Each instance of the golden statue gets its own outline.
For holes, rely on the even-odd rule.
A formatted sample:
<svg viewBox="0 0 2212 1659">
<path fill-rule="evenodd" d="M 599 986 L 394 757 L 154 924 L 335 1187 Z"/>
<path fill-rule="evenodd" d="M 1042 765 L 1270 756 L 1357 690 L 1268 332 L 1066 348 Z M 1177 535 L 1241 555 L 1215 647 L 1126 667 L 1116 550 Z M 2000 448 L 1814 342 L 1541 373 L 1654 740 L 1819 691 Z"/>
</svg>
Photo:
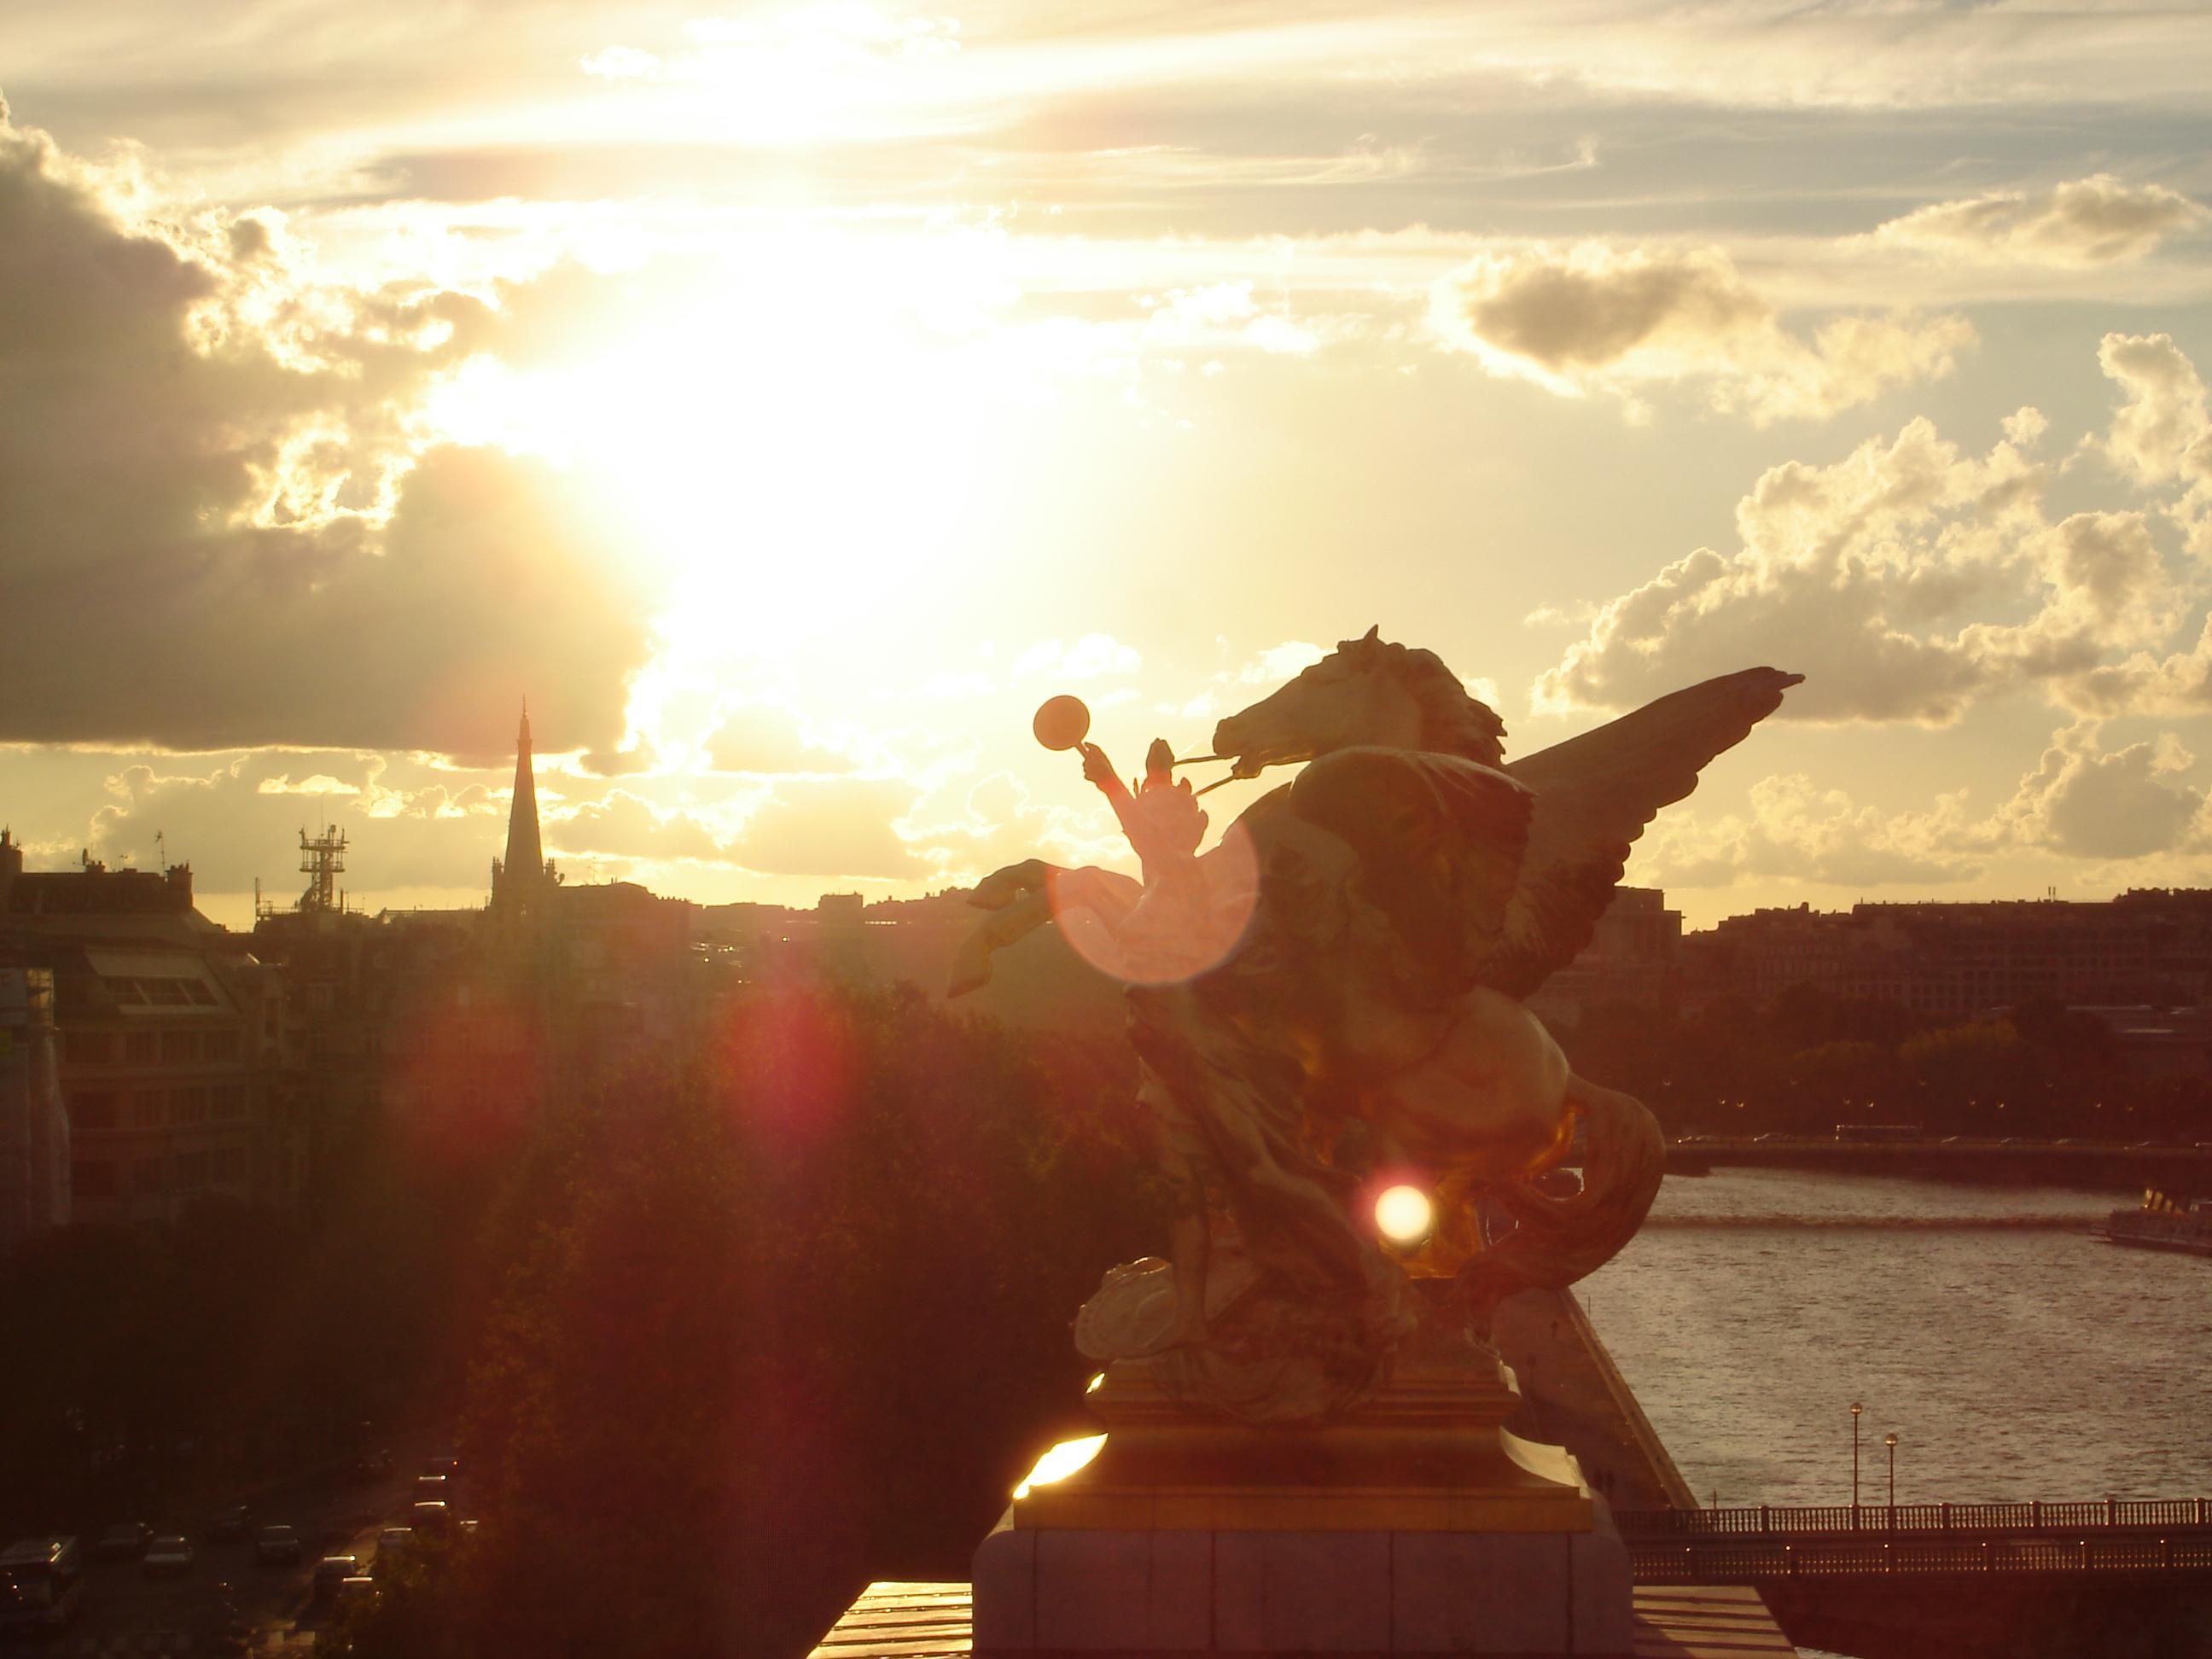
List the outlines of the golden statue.
<svg viewBox="0 0 2212 1659">
<path fill-rule="evenodd" d="M 1100 1360 L 1141 1360 L 1163 1395 L 1258 1425 L 1334 1421 L 1376 1395 L 1417 1329 L 1443 1318 L 1480 1334 L 1496 1302 L 1521 1288 L 1571 1285 L 1616 1255 L 1640 1225 L 1660 1183 L 1664 1154 L 1656 1122 L 1639 1101 L 1579 1077 L 1522 1000 L 1588 944 L 1637 837 L 1661 807 L 1689 795 L 1705 763 L 1744 738 L 1801 677 L 1759 667 L 1704 683 L 1518 763 L 1504 763 L 1503 724 L 1433 653 L 1380 641 L 1372 629 L 1216 728 L 1212 754 L 1240 778 L 1303 762 L 1303 772 L 1249 807 L 1208 853 L 1197 854 L 1206 817 L 1163 742 L 1133 790 L 1087 737 L 1088 711 L 1065 697 L 1038 711 L 1040 740 L 1082 751 L 1085 775 L 1105 791 L 1143 866 L 1144 879 L 1030 860 L 988 878 L 972 902 L 992 911 L 955 966 L 955 994 L 988 976 L 990 951 L 1055 917 L 1088 909 L 1114 943 L 1164 1170 L 1176 1197 L 1170 1259 L 1116 1268 L 1078 1320 L 1078 1344 Z M 1579 1154 L 1580 1185 L 1560 1169 Z"/>
</svg>

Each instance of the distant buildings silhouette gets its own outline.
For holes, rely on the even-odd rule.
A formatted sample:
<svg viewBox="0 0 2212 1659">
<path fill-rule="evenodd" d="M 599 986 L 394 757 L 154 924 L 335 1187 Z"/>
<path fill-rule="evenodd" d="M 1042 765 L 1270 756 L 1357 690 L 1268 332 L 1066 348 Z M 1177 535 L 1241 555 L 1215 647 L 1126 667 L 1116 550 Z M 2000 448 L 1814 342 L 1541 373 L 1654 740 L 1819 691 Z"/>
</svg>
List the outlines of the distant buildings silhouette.
<svg viewBox="0 0 2212 1659">
<path fill-rule="evenodd" d="M 568 884 L 544 853 L 526 705 L 504 847 L 481 906 L 362 914 L 336 888 L 347 847 L 343 830 L 301 837 L 305 890 L 289 909 L 259 904 L 251 934 L 221 928 L 194 908 L 190 866 L 112 870 L 87 854 L 66 871 L 27 872 L 21 846 L 0 830 L 0 1244 L 63 1221 L 159 1221 L 204 1200 L 289 1206 L 380 1117 L 443 1137 L 497 1136 L 519 1125 L 549 1087 L 580 1086 L 681 1042 L 714 1000 L 797 984 L 912 981 L 935 996 L 975 915 L 962 890 L 868 904 L 857 894 L 826 894 L 815 908 L 663 899 L 635 883 Z M 1758 910 L 1691 934 L 1658 890 L 1620 889 L 1587 949 L 1531 1000 L 1563 1032 L 1607 1004 L 1690 1011 L 1731 1000 L 1758 1008 L 1796 986 L 1964 1021 L 2033 1001 L 2092 1007 L 2137 1070 L 2212 1071 L 2212 890 L 2142 890 L 2111 901 L 1869 903 L 1832 914 L 1802 906 Z M 1125 1018 L 1119 988 L 1046 929 L 1006 953 L 992 981 L 963 1005 L 1019 1025 L 1109 1036 Z"/>
</svg>

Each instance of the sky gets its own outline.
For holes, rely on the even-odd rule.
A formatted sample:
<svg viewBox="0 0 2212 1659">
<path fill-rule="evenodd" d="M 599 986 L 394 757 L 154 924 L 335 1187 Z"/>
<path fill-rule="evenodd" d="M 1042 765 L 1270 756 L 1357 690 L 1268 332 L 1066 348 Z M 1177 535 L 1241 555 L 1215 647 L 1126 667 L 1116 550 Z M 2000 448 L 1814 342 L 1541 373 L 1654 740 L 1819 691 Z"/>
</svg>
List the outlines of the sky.
<svg viewBox="0 0 2212 1659">
<path fill-rule="evenodd" d="M 1709 676 L 1770 663 L 1806 680 L 1640 842 L 1629 879 L 1664 888 L 1693 926 L 1771 903 L 2108 895 L 2212 878 L 2212 30 L 2203 6 L 1538 0 L 928 5 L 290 0 L 17 0 L 0 75 L 0 812 L 35 867 L 190 861 L 204 910 L 243 926 L 255 882 L 289 902 L 301 828 L 346 830 L 351 899 L 362 908 L 478 902 L 502 843 L 518 712 L 528 698 L 546 846 L 572 881 L 628 879 L 704 902 L 937 891 L 1026 856 L 1129 866 L 1097 793 L 1029 732 L 1044 696 L 1076 693 L 1126 773 L 1153 736 L 1203 753 L 1214 722 L 1366 628 L 1436 653 L 1505 720 L 1512 759 Z M 1217 830 L 1263 786 L 1210 796 Z"/>
</svg>

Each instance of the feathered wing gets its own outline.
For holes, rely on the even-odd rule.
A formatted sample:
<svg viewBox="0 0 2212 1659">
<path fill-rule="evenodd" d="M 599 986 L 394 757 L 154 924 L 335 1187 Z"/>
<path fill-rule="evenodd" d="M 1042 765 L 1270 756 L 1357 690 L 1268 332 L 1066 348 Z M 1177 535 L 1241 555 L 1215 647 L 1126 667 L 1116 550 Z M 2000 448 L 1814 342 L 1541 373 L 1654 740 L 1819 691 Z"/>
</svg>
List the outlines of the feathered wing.
<svg viewBox="0 0 2212 1659">
<path fill-rule="evenodd" d="M 1516 999 L 1526 997 L 1587 945 L 1625 868 L 1631 845 L 1660 809 L 1691 794 L 1703 767 L 1778 707 L 1784 690 L 1803 677 L 1763 666 L 1716 678 L 1667 696 L 1620 719 L 1504 767 L 1504 773 L 1534 793 L 1534 807 L 1516 884 L 1500 929 L 1482 949 L 1483 924 L 1470 916 L 1470 943 L 1480 954 L 1475 977 Z"/>
</svg>

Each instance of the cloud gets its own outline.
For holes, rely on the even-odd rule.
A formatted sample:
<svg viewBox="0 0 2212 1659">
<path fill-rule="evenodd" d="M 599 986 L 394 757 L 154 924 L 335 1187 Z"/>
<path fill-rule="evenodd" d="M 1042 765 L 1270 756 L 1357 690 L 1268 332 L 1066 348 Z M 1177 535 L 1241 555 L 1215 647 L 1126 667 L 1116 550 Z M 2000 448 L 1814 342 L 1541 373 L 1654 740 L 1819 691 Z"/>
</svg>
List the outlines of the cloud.
<svg viewBox="0 0 2212 1659">
<path fill-rule="evenodd" d="M 1870 235 L 1879 242 L 1955 259 L 2081 269 L 2140 259 L 2171 237 L 2200 231 L 2212 222 L 2212 210 L 2169 188 L 2154 184 L 2129 185 L 2111 173 L 2099 173 L 2038 193 L 2000 191 L 1925 206 L 1879 226 Z"/>
<path fill-rule="evenodd" d="M 2194 711 L 2212 706 L 2212 633 L 2175 649 L 2175 630 L 2202 622 L 2203 568 L 2167 556 L 2163 523 L 2179 526 L 2186 548 L 2212 533 L 2212 489 L 2197 486 L 2160 506 L 2084 509 L 2053 522 L 2042 502 L 2053 471 L 2024 453 L 2044 431 L 2043 417 L 2027 408 L 2003 422 L 2007 436 L 1982 457 L 1969 456 L 1921 418 L 1826 466 L 1792 461 L 1769 469 L 1737 506 L 1737 550 L 1695 549 L 1599 607 L 1586 629 L 1533 687 L 1536 709 L 1633 707 L 1689 683 L 1765 661 L 1808 676 L 1782 710 L 1789 719 L 1949 723 L 1983 696 L 2032 689 L 2069 713 L 2103 715 Z M 2108 436 L 2094 445 L 2140 480 L 2171 480 L 2205 456 L 2203 388 L 2190 362 L 2165 337 L 2107 337 L 2100 359 L 2130 392 Z"/>
<path fill-rule="evenodd" d="M 1571 248 L 1480 256 L 1437 282 L 1431 292 L 1431 324 L 1447 349 L 1471 355 L 1492 374 L 1528 379 L 1561 395 L 1611 394 L 1640 414 L 1639 394 L 1653 386 L 1700 386 L 1713 406 L 1764 425 L 1778 420 L 1821 418 L 1868 400 L 1893 386 L 1946 375 L 1977 337 L 1960 316 L 1841 315 L 1825 322 L 1808 340 L 1784 329 L 1775 307 L 1743 279 L 1727 254 L 1717 249 L 1662 252 L 1584 243 Z"/>
<path fill-rule="evenodd" d="M 1892 884 L 1948 884 L 1975 878 L 1983 867 L 1968 827 L 1963 794 L 1943 796 L 1929 812 L 1888 814 L 1870 805 L 1856 804 L 1844 790 L 1819 787 L 1807 774 L 1768 776 L 1750 790 L 1748 812 L 1706 817 L 1692 808 L 1664 813 L 1638 845 L 1631 876 L 1638 882 L 1678 888 L 1724 887 L 1743 878 L 1781 879 L 1863 890 Z"/>
<path fill-rule="evenodd" d="M 730 862 L 726 848 L 699 818 L 684 809 L 663 810 L 634 794 L 617 789 L 599 799 L 543 815 L 544 836 L 550 850 L 567 854 L 603 854 L 629 859 Z"/>
<path fill-rule="evenodd" d="M 1766 661 L 1808 677 L 1784 703 L 1784 714 L 1804 719 L 1950 721 L 1990 679 L 1999 642 L 1940 626 L 1973 604 L 2014 586 L 2005 568 L 2020 534 L 2045 527 L 2035 504 L 2042 482 L 2038 470 L 2007 442 L 1980 460 L 1964 455 L 1924 420 L 1911 421 L 1889 442 L 1871 439 L 1831 467 L 1791 462 L 1769 470 L 1736 508 L 1741 548 L 1730 555 L 1704 547 L 1672 561 L 1645 582 L 1600 607 L 1586 632 L 1531 690 L 1536 710 L 1631 707 L 1716 674 Z"/>
<path fill-rule="evenodd" d="M 422 448 L 407 420 L 423 388 L 459 361 L 484 328 L 484 307 L 465 295 L 420 286 L 362 290 L 317 285 L 295 269 L 279 216 L 149 219 L 134 207 L 136 182 L 70 161 L 40 133 L 0 124 L 0 582 L 12 615 L 38 617 L 0 655 L 0 738 L 215 747 L 289 742 L 496 753 L 523 693 L 532 694 L 546 746 L 605 741 L 619 734 L 623 683 L 647 649 L 639 598 L 617 579 L 612 530 L 593 504 L 545 465 L 493 452 Z"/>
<path fill-rule="evenodd" d="M 83 840 L 96 858 L 151 868 L 158 855 L 156 832 L 169 859 L 192 864 L 197 888 L 203 892 L 241 892 L 262 878 L 270 896 L 283 902 L 299 859 L 298 833 L 325 825 L 344 830 L 349 842 L 345 884 L 357 892 L 412 888 L 483 889 L 503 842 L 507 807 L 503 781 L 445 774 L 376 754 L 269 750 L 228 757 L 177 757 L 125 764 L 106 779 L 106 801 L 92 814 Z"/>
<path fill-rule="evenodd" d="M 749 702 L 729 708 L 703 741 L 708 763 L 716 771 L 743 774 L 817 774 L 849 772 L 853 763 L 846 756 L 818 744 L 791 711 L 766 703 Z"/>
<path fill-rule="evenodd" d="M 727 849 L 731 857 L 749 869 L 769 874 L 818 875 L 830 878 L 915 878 L 927 873 L 927 865 L 893 826 L 914 805 L 920 793 L 915 786 L 896 778 L 784 781 L 747 820 Z"/>
<path fill-rule="evenodd" d="M 2212 415 L 2208 415 L 2207 388 L 2200 374 L 2169 335 L 2131 336 L 2108 332 L 2100 342 L 2098 362 L 2106 376 L 2121 386 L 2125 394 L 2104 438 L 2094 446 L 2118 471 L 2144 485 L 2158 484 L 2185 474 L 2199 479 L 2212 479 Z"/>
<path fill-rule="evenodd" d="M 2205 842 L 2212 824 L 2208 819 L 2205 792 L 2179 781 L 2195 760 L 2171 733 L 2106 753 L 2100 749 L 2098 722 L 2086 720 L 2054 732 L 2037 769 L 2022 778 L 2016 793 L 1996 817 L 2014 841 L 2073 857 L 2126 860 L 2177 851 Z"/>
</svg>

